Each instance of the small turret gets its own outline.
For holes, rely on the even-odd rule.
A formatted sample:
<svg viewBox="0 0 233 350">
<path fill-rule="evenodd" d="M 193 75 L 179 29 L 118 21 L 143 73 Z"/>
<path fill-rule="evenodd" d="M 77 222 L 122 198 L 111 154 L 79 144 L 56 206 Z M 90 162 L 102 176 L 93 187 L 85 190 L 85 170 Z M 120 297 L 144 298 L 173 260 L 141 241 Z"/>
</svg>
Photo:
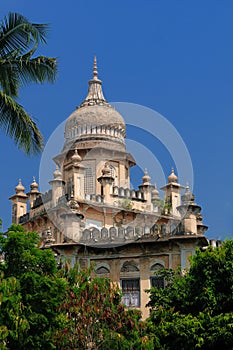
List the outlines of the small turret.
<svg viewBox="0 0 233 350">
<path fill-rule="evenodd" d="M 101 193 L 104 197 L 104 202 L 108 203 L 112 201 L 112 196 L 111 198 L 112 190 L 112 185 L 114 181 L 114 179 L 111 173 L 111 170 L 109 166 L 108 162 L 106 162 L 103 169 L 102 170 L 102 176 L 101 176 L 97 179 L 98 181 L 101 185 Z"/>
<path fill-rule="evenodd" d="M 62 197 L 64 191 L 63 190 L 64 186 L 64 182 L 62 178 L 62 174 L 57 165 L 56 168 L 56 169 L 53 174 L 54 178 L 54 179 L 49 182 L 52 188 L 52 205 L 54 208 L 57 204 L 59 198 Z"/>
<path fill-rule="evenodd" d="M 149 205 L 150 204 L 151 204 L 152 197 L 151 196 L 152 192 L 154 189 L 154 185 L 151 184 L 151 177 L 149 176 L 147 168 L 146 168 L 144 172 L 144 176 L 142 178 L 142 184 L 140 185 L 139 186 L 140 191 L 144 192 L 144 197 Z"/>
<path fill-rule="evenodd" d="M 176 209 L 178 209 L 183 220 L 184 233 L 187 234 L 204 234 L 208 227 L 203 224 L 202 222 L 201 207 L 195 203 L 195 196 L 190 190 L 189 186 L 187 185 L 184 193 L 181 198 L 182 200 L 182 205 L 181 205 Z"/>
<path fill-rule="evenodd" d="M 9 198 L 11 200 L 12 204 L 12 223 L 18 224 L 19 222 L 19 218 L 27 213 L 27 203 L 28 197 L 25 193 L 25 188 L 22 184 L 21 179 L 20 179 L 18 184 L 15 188 L 15 194 Z"/>
<path fill-rule="evenodd" d="M 177 211 L 177 207 L 179 207 L 181 203 L 181 195 L 180 193 L 182 189 L 184 189 L 185 188 L 178 183 L 178 178 L 174 171 L 173 167 L 171 173 L 168 177 L 168 182 L 164 187 L 160 188 L 165 191 L 165 204 L 170 206 L 170 213 L 176 216 L 180 216 L 180 214 L 178 210 Z"/>
<path fill-rule="evenodd" d="M 28 197 L 29 197 L 30 205 L 30 210 L 33 207 L 35 199 L 37 198 L 40 193 L 38 189 L 39 187 L 39 186 L 36 181 L 35 177 L 33 177 L 33 181 L 30 186 L 30 192 L 27 193 Z"/>
</svg>

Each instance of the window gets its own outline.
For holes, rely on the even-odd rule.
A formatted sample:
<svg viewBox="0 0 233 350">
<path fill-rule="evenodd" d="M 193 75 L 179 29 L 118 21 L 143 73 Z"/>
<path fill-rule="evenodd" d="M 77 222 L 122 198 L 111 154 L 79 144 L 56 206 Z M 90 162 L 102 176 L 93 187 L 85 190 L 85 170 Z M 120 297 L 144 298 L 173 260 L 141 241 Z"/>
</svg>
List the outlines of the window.
<svg viewBox="0 0 233 350">
<path fill-rule="evenodd" d="M 116 173 L 116 168 L 111 164 L 109 164 L 109 166 L 111 173 L 110 173 L 114 180 L 113 185 L 113 186 L 117 186 L 118 185 Z"/>
<path fill-rule="evenodd" d="M 71 195 L 74 195 L 73 191 L 74 191 L 73 179 L 74 178 L 70 177 L 67 182 L 67 193 L 69 198 Z"/>
<path fill-rule="evenodd" d="M 85 194 L 94 194 L 95 190 L 94 189 L 94 172 L 92 167 L 88 167 L 87 169 L 86 167 L 85 173 L 84 186 L 84 190 Z"/>
<path fill-rule="evenodd" d="M 151 287 L 161 288 L 165 288 L 165 281 L 164 277 L 160 276 L 157 273 L 157 275 L 150 278 L 151 283 Z M 164 268 L 164 267 L 161 262 L 156 262 L 151 266 L 150 271 L 159 273 L 158 272 L 159 270 Z"/>
<path fill-rule="evenodd" d="M 164 289 L 165 288 L 165 284 L 164 277 L 158 276 L 154 276 L 152 277 L 151 278 L 151 287 L 162 288 Z"/>
<path fill-rule="evenodd" d="M 122 303 L 127 307 L 139 307 L 140 305 L 140 279 L 138 278 L 134 279 L 122 279 L 121 281 L 122 295 Z"/>
<path fill-rule="evenodd" d="M 24 212 L 24 207 L 22 206 L 20 206 L 19 216 L 23 216 Z"/>
</svg>

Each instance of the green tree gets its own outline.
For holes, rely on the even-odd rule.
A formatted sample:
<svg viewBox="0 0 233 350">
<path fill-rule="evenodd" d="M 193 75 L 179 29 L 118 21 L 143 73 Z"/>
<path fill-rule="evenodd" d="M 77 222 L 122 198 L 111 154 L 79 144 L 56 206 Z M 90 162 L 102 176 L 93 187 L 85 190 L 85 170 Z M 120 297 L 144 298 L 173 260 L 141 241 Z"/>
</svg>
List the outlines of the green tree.
<svg viewBox="0 0 233 350">
<path fill-rule="evenodd" d="M 0 241 L 0 247 L 5 257 L 5 261 L 1 266 L 2 273 L 0 283 L 0 348 L 28 350 L 31 349 L 54 349 L 54 344 L 52 336 L 55 331 L 59 326 L 57 315 L 57 310 L 61 303 L 65 290 L 66 281 L 57 275 L 57 266 L 56 261 L 51 250 L 43 250 L 38 247 L 39 239 L 38 235 L 32 232 L 25 232 L 23 228 L 19 225 L 12 225 L 6 237 L 2 235 Z"/>
<path fill-rule="evenodd" d="M 145 325 L 140 319 L 142 314 L 137 310 L 127 310 L 121 303 L 121 294 L 119 288 L 115 285 L 107 278 L 101 278 L 94 276 L 92 269 L 80 270 L 76 266 L 65 273 L 68 281 L 67 291 L 60 310 L 60 322 L 63 323 L 63 329 L 57 332 L 55 336 L 56 340 L 57 349 L 61 350 L 76 349 L 82 350 L 86 349 L 95 350 L 99 349 L 104 350 L 112 349 L 127 350 L 146 350 L 153 349 L 152 343 L 146 335 L 145 330 Z"/>
<path fill-rule="evenodd" d="M 217 349 L 221 348 L 228 349 L 233 349 L 233 239 L 223 243 L 222 247 L 214 248 L 210 247 L 205 251 L 197 250 L 196 254 L 191 258 L 191 265 L 189 271 L 181 273 L 181 271 L 162 270 L 159 273 L 163 275 L 167 282 L 167 287 L 163 289 L 152 288 L 150 292 L 150 300 L 149 305 L 152 309 L 148 323 L 148 331 L 154 339 L 155 349 Z"/>
<path fill-rule="evenodd" d="M 56 59 L 43 56 L 34 57 L 34 54 L 37 49 L 39 44 L 45 44 L 48 31 L 48 25 L 31 23 L 22 15 L 15 13 L 10 13 L 0 22 L 0 83 L 1 87 L 0 94 L 0 126 L 3 131 L 13 139 L 19 148 L 23 150 L 28 154 L 38 153 L 43 148 L 43 138 L 36 124 L 25 110 L 16 100 L 19 93 L 19 89 L 22 85 L 34 82 L 38 83 L 49 82 L 54 82 L 57 72 Z"/>
</svg>

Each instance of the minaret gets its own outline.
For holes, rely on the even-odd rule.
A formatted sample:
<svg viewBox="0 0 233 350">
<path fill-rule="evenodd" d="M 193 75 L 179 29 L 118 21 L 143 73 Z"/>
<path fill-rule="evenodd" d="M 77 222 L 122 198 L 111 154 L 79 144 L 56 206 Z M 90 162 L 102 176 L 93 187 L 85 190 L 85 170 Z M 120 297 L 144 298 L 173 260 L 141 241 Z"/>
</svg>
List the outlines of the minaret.
<svg viewBox="0 0 233 350">
<path fill-rule="evenodd" d="M 168 177 L 168 183 L 163 187 L 160 189 L 165 191 L 165 205 L 169 206 L 169 210 L 170 214 L 177 216 L 181 216 L 177 208 L 181 203 L 181 198 L 180 191 L 185 188 L 178 183 L 178 178 L 175 174 L 174 172 L 174 168 L 172 168 L 172 172 L 171 173 Z"/>
<path fill-rule="evenodd" d="M 186 187 L 185 193 L 181 196 L 182 201 L 182 205 L 179 206 L 178 209 L 182 217 L 184 233 L 187 234 L 204 234 L 208 227 L 203 224 L 202 222 L 201 207 L 199 206 L 194 202 L 195 198 L 188 185 Z"/>
<path fill-rule="evenodd" d="M 153 209 L 155 212 L 159 212 L 157 211 L 161 210 L 161 206 L 160 208 L 161 201 L 159 195 L 159 191 L 157 189 L 155 184 L 154 187 L 151 193 L 151 201 L 153 205 Z"/>
<path fill-rule="evenodd" d="M 139 187 L 139 188 L 143 193 L 144 191 L 144 197 L 149 205 L 151 202 L 151 194 L 155 187 L 151 183 L 151 177 L 149 176 L 147 168 L 146 168 L 144 172 L 144 176 L 142 178 L 142 182 L 143 182 Z"/>
<path fill-rule="evenodd" d="M 111 170 L 107 162 L 106 162 L 104 167 L 102 170 L 102 176 L 97 179 L 100 183 L 101 185 L 101 193 L 104 197 L 104 201 L 105 203 L 109 203 L 112 202 L 112 196 L 111 198 L 112 190 L 112 185 L 114 181 L 114 179 L 111 174 Z"/>
<path fill-rule="evenodd" d="M 32 208 L 35 200 L 39 194 L 40 194 L 38 189 L 39 185 L 36 182 L 35 177 L 33 177 L 33 181 L 30 186 L 30 192 L 27 193 L 28 198 L 29 196 L 30 205 L 30 209 Z"/>
<path fill-rule="evenodd" d="M 75 242 L 79 242 L 81 238 L 81 221 L 83 220 L 84 216 L 80 211 L 78 202 L 74 198 L 72 193 L 70 199 L 67 203 L 67 206 L 68 210 L 64 213 L 61 216 L 64 225 L 63 232 L 64 237 L 68 240 L 71 240 Z"/>
<path fill-rule="evenodd" d="M 72 166 L 73 181 L 74 189 L 73 187 L 74 194 L 74 198 L 79 199 L 85 199 L 84 192 L 84 178 L 85 166 L 81 163 L 82 161 L 82 159 L 78 152 L 77 148 L 76 148 L 72 157 L 71 156 Z"/>
<path fill-rule="evenodd" d="M 25 188 L 22 184 L 21 179 L 20 179 L 18 184 L 15 188 L 15 194 L 9 198 L 11 200 L 12 204 L 12 223 L 18 224 L 19 222 L 19 218 L 27 213 L 27 203 L 28 197 L 25 193 Z"/>
<path fill-rule="evenodd" d="M 52 205 L 54 208 L 57 204 L 59 198 L 63 195 L 64 181 L 62 180 L 62 176 L 61 172 L 58 167 L 57 165 L 56 168 L 56 169 L 53 174 L 54 178 L 54 179 L 49 182 L 52 188 Z"/>
<path fill-rule="evenodd" d="M 78 148 L 76 148 L 69 153 L 72 154 L 67 161 L 63 168 L 64 172 L 64 177 L 66 181 L 67 186 L 67 193 L 70 197 L 72 192 L 75 199 L 85 199 L 84 188 L 84 177 L 85 167 L 82 163 L 82 159 L 78 152 Z"/>
</svg>

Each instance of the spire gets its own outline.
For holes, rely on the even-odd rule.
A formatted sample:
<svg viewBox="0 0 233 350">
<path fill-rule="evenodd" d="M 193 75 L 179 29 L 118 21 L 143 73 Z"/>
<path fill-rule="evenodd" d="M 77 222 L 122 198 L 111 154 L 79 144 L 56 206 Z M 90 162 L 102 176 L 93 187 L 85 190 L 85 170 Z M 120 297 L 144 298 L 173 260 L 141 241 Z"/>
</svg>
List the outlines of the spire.
<svg viewBox="0 0 233 350">
<path fill-rule="evenodd" d="M 98 80 L 97 74 L 98 76 L 97 65 L 97 60 L 95 55 L 94 57 L 93 72 L 93 80 Z"/>
<path fill-rule="evenodd" d="M 87 106 L 100 105 L 104 105 L 110 107 L 111 107 L 106 100 L 103 94 L 102 87 L 102 82 L 98 77 L 97 65 L 97 61 L 96 56 L 94 56 L 93 71 L 93 77 L 90 81 L 89 79 L 89 84 L 88 93 L 85 99 L 78 108 L 84 107 Z"/>
</svg>

